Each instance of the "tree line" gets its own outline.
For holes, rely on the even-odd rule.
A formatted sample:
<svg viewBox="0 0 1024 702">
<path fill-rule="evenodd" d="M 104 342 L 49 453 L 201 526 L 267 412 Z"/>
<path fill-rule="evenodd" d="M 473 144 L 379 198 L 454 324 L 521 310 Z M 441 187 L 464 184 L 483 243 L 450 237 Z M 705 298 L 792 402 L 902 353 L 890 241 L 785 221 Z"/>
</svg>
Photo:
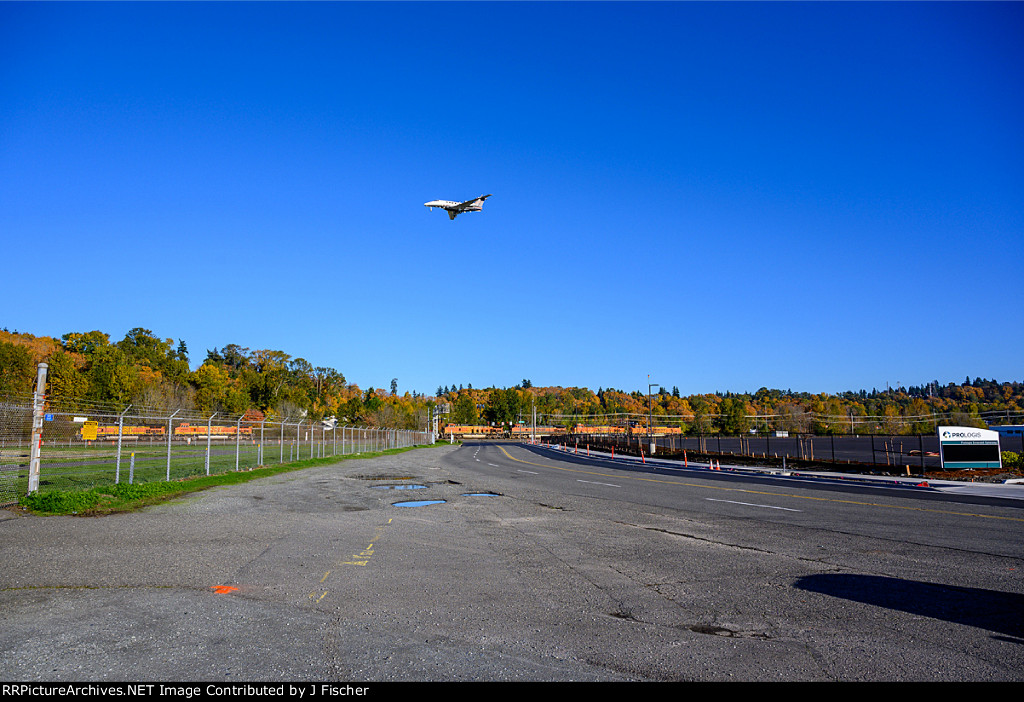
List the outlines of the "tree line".
<svg viewBox="0 0 1024 702">
<path fill-rule="evenodd" d="M 449 404 L 452 424 L 533 423 L 571 428 L 578 424 L 628 427 L 648 425 L 678 427 L 687 434 L 739 434 L 776 431 L 826 435 L 883 433 L 890 434 L 933 434 L 940 425 L 976 426 L 1024 423 L 1024 383 L 966 378 L 964 382 L 941 385 L 937 380 L 920 386 L 853 391 L 836 394 L 800 392 L 763 388 L 751 393 L 724 392 L 682 396 L 678 389 L 660 388 L 651 394 L 601 388 L 595 392 L 583 387 L 535 387 L 527 380 L 512 388 L 439 387 L 438 398 Z"/>
<path fill-rule="evenodd" d="M 112 342 L 108 334 L 98 331 L 65 333 L 60 339 L 0 330 L 0 397 L 29 394 L 34 391 L 37 363 L 47 362 L 47 396 L 54 410 L 72 410 L 86 403 L 108 407 L 118 412 L 130 406 L 166 411 L 185 408 L 205 414 L 248 415 L 254 420 L 305 417 L 316 420 L 332 417 L 345 424 L 404 429 L 425 429 L 432 399 L 415 393 L 398 394 L 397 379 L 392 379 L 390 391 L 371 387 L 364 389 L 347 381 L 342 371 L 317 365 L 279 350 L 244 348 L 234 344 L 208 350 L 201 366 L 192 371 L 186 342 L 156 337 L 151 330 L 139 327 L 129 331 L 122 340 Z"/>
<path fill-rule="evenodd" d="M 29 394 L 34 390 L 37 363 L 48 362 L 47 391 L 53 409 L 72 409 L 85 402 L 121 410 L 130 405 L 170 411 L 182 409 L 266 419 L 336 417 L 341 423 L 404 429 L 423 429 L 435 405 L 445 411 L 444 420 L 456 424 L 507 425 L 522 422 L 571 428 L 577 424 L 625 426 L 675 426 L 690 434 L 738 433 L 776 431 L 823 434 L 879 433 L 902 434 L 933 433 L 939 424 L 985 427 L 986 423 L 1024 423 L 1024 383 L 967 377 L 962 383 L 932 381 L 917 386 L 853 391 L 833 394 L 762 388 L 752 393 L 721 392 L 683 396 L 677 387 L 646 393 L 608 388 L 536 387 L 527 379 L 510 388 L 439 387 L 434 396 L 399 391 L 396 378 L 387 389 L 355 386 L 337 369 L 317 365 L 279 350 L 244 348 L 234 344 L 208 350 L 202 363 L 193 371 L 185 341 L 159 337 L 138 326 L 117 342 L 101 331 L 66 333 L 58 339 L 0 330 L 0 397 Z"/>
</svg>

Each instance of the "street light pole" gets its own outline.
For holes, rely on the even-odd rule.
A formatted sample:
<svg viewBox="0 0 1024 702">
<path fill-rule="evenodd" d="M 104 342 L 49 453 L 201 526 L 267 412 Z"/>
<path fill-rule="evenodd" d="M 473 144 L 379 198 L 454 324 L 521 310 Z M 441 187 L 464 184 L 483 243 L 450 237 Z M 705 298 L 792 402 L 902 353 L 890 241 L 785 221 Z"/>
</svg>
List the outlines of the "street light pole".
<svg viewBox="0 0 1024 702">
<path fill-rule="evenodd" d="M 648 385 L 649 420 L 648 426 L 649 450 L 652 457 L 655 453 L 655 442 L 653 434 L 653 416 L 651 396 L 651 388 L 655 385 L 649 382 Z M 648 374 L 648 380 L 651 378 Z"/>
</svg>

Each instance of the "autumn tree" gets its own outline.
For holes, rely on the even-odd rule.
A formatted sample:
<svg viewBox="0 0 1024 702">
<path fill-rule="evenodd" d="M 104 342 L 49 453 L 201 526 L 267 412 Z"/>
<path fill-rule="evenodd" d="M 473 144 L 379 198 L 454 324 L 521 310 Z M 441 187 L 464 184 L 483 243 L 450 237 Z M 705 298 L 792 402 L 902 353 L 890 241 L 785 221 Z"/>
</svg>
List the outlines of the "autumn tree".
<svg viewBox="0 0 1024 702">
<path fill-rule="evenodd" d="M 479 420 L 479 416 L 475 402 L 469 393 L 460 393 L 453 406 L 451 419 L 452 423 L 460 425 L 476 425 Z"/>
<path fill-rule="evenodd" d="M 705 397 L 698 395 L 693 397 L 690 403 L 693 410 L 694 417 L 691 426 L 691 432 L 702 436 L 711 433 L 713 426 L 712 408 Z"/>
<path fill-rule="evenodd" d="M 49 356 L 47 375 L 48 393 L 55 409 L 73 409 L 79 400 L 85 397 L 88 390 L 88 380 L 81 371 L 85 361 L 77 354 L 70 353 L 62 349 Z"/>
<path fill-rule="evenodd" d="M 109 345 L 109 335 L 97 330 L 95 331 L 80 333 L 70 333 L 64 334 L 61 338 L 64 349 L 69 352 L 78 354 L 87 359 L 97 350 L 102 347 Z"/>
<path fill-rule="evenodd" d="M 34 391 L 33 385 L 36 375 L 36 367 L 32 362 L 32 358 L 27 348 L 21 345 L 0 340 L 0 395 L 8 395 L 27 394 Z"/>
<path fill-rule="evenodd" d="M 86 374 L 88 379 L 87 397 L 94 402 L 111 405 L 118 411 L 125 409 L 142 386 L 138 367 L 133 364 L 123 349 L 114 344 L 97 348 L 91 356 Z"/>
<path fill-rule="evenodd" d="M 494 389 L 489 393 L 484 415 L 485 420 L 499 426 L 507 424 L 511 425 L 518 418 L 521 408 L 521 400 L 517 391 L 513 387 L 506 390 L 500 389 Z"/>
<path fill-rule="evenodd" d="M 738 398 L 724 398 L 719 405 L 720 419 L 719 423 L 724 433 L 736 435 L 744 434 L 748 432 L 750 427 L 750 422 L 747 416 L 746 405 L 744 401 Z"/>
</svg>

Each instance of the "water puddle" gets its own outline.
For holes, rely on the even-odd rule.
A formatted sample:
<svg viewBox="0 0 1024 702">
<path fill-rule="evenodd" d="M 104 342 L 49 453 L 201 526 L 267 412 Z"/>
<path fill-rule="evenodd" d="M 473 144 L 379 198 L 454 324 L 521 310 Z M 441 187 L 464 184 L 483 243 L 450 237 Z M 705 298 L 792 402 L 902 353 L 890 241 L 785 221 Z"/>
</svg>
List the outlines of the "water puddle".
<svg viewBox="0 0 1024 702">
<path fill-rule="evenodd" d="M 501 495 L 496 493 L 486 492 L 480 492 L 476 493 L 465 493 L 461 496 L 468 497 L 496 497 Z"/>
<path fill-rule="evenodd" d="M 382 485 L 378 486 L 372 486 L 372 489 L 379 489 L 402 490 L 424 489 L 428 486 L 422 485 Z"/>
<path fill-rule="evenodd" d="M 394 503 L 394 506 L 405 507 L 418 507 L 444 503 L 446 500 L 423 500 L 419 501 L 409 501 Z"/>
</svg>

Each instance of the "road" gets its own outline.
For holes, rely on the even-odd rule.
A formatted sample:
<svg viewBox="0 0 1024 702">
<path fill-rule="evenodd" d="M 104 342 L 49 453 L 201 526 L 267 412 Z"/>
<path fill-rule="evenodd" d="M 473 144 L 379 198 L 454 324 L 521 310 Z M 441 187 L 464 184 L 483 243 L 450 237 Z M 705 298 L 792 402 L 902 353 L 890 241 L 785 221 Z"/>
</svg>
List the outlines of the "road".
<svg viewBox="0 0 1024 702">
<path fill-rule="evenodd" d="M 942 493 L 632 466 L 512 444 L 481 443 L 438 447 L 321 467 L 206 492 L 131 514 L 99 518 L 13 516 L 0 520 L 0 612 L 0 673 L 5 681 L 769 681 L 1024 681 L 1024 539 L 1024 502 Z"/>
</svg>

